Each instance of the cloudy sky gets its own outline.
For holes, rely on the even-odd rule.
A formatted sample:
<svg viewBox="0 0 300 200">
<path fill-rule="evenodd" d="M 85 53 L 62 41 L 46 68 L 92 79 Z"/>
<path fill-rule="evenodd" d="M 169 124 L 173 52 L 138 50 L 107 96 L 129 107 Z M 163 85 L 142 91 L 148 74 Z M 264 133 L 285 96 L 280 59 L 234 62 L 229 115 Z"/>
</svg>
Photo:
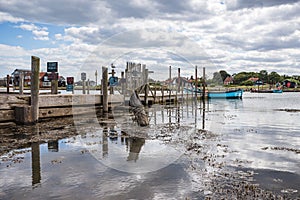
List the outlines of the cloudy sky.
<svg viewBox="0 0 300 200">
<path fill-rule="evenodd" d="M 149 69 L 156 72 L 149 77 L 162 80 L 167 78 L 169 65 L 174 69 L 172 73 L 175 77 L 179 66 L 183 76 L 189 76 L 193 74 L 195 64 L 199 68 L 206 67 L 208 72 L 218 71 L 223 69 L 232 74 L 242 71 L 259 71 L 265 68 L 268 72 L 275 71 L 281 74 L 300 74 L 300 2 L 296 0 L 191 0 L 182 1 L 170 0 L 47 0 L 33 0 L 29 1 L 19 0 L 0 0 L 0 77 L 11 74 L 14 69 L 19 68 L 30 69 L 31 55 L 41 57 L 41 70 L 45 71 L 47 62 L 55 61 L 59 62 L 59 71 L 61 75 L 79 77 L 80 72 L 87 72 L 89 79 L 95 79 L 95 70 L 100 74 L 102 66 L 109 66 L 113 62 L 118 73 L 125 69 L 126 61 L 146 64 Z"/>
</svg>

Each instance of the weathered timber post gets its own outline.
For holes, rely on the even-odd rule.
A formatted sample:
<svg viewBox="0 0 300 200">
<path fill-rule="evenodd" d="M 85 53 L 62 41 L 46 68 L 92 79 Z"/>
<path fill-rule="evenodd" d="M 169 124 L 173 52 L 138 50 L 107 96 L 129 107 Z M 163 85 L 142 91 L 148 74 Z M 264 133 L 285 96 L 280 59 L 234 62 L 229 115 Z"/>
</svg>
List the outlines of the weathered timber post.
<svg viewBox="0 0 300 200">
<path fill-rule="evenodd" d="M 19 94 L 22 95 L 23 95 L 24 81 L 24 74 L 22 73 L 20 73 L 19 88 Z"/>
<path fill-rule="evenodd" d="M 40 63 L 40 58 L 33 56 L 31 58 L 31 97 L 31 104 L 32 118 L 32 122 L 35 123 L 38 121 L 39 115 L 39 81 Z"/>
<path fill-rule="evenodd" d="M 169 105 L 171 102 L 171 80 L 172 82 L 171 77 L 171 66 L 169 66 Z"/>
<path fill-rule="evenodd" d="M 7 83 L 6 81 L 7 90 L 7 94 L 9 94 L 9 89 L 10 77 L 11 76 L 7 75 L 7 81 L 6 79 Z"/>
<path fill-rule="evenodd" d="M 121 75 L 121 91 L 125 98 L 125 81 L 128 81 L 124 79 L 124 73 L 122 70 Z"/>
<path fill-rule="evenodd" d="M 162 105 L 164 102 L 164 91 L 163 86 L 161 86 L 162 100 Z"/>
<path fill-rule="evenodd" d="M 203 87 L 202 92 L 202 99 L 204 103 L 205 97 L 205 86 L 206 88 L 205 83 L 206 85 L 205 80 L 205 67 L 203 67 L 203 71 L 202 84 Z"/>
<path fill-rule="evenodd" d="M 32 185 L 36 185 L 36 184 L 40 183 L 41 179 L 41 173 L 40 156 L 40 144 L 37 142 L 33 142 L 31 143 L 31 147 L 32 171 Z M 39 135 L 39 129 L 38 125 L 35 125 L 32 132 L 37 136 Z"/>
<path fill-rule="evenodd" d="M 195 66 L 195 97 L 197 101 L 198 84 L 198 77 L 197 70 L 197 66 Z"/>
<path fill-rule="evenodd" d="M 128 73 L 128 63 L 127 61 L 127 66 L 125 70 L 125 77 L 126 83 L 125 81 L 125 86 L 126 92 L 125 90 L 124 97 L 128 96 L 127 95 L 127 91 L 129 87 L 128 81 L 129 82 L 128 76 L 129 78 Z"/>
<path fill-rule="evenodd" d="M 145 75 L 144 73 L 145 77 L 145 81 L 144 79 L 145 87 L 145 94 L 144 99 L 145 105 L 148 105 L 148 99 L 149 87 L 150 87 L 148 83 L 148 69 L 145 69 Z"/>
<path fill-rule="evenodd" d="M 87 83 L 87 94 L 90 94 L 90 82 L 88 78 Z"/>
<path fill-rule="evenodd" d="M 52 80 L 51 83 L 51 94 L 58 94 L 58 81 L 56 80 Z"/>
<path fill-rule="evenodd" d="M 84 79 L 82 82 L 82 90 L 83 94 L 86 94 L 86 81 Z"/>
<path fill-rule="evenodd" d="M 108 112 L 108 89 L 107 85 L 108 81 L 108 68 L 106 67 L 102 67 L 102 88 L 103 102 L 102 100 L 103 108 L 103 112 Z"/>
</svg>

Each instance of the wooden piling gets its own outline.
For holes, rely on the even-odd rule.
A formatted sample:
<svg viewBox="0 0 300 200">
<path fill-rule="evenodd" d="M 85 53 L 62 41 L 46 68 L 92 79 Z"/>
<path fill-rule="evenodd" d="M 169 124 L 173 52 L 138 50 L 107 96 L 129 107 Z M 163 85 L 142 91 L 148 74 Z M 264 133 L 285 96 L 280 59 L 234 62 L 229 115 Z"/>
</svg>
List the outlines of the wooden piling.
<svg viewBox="0 0 300 200">
<path fill-rule="evenodd" d="M 9 94 L 9 89 L 10 77 L 11 76 L 7 75 L 7 81 L 6 79 L 7 83 L 6 81 L 7 90 L 7 94 Z"/>
<path fill-rule="evenodd" d="M 88 78 L 87 83 L 87 94 L 90 94 L 90 82 Z"/>
<path fill-rule="evenodd" d="M 83 94 L 86 94 L 86 81 L 84 79 L 82 82 L 82 90 Z"/>
<path fill-rule="evenodd" d="M 198 77 L 197 70 L 197 66 L 195 66 L 195 97 L 197 101 L 198 84 Z"/>
<path fill-rule="evenodd" d="M 40 63 L 40 58 L 33 56 L 31 58 L 31 104 L 32 122 L 35 123 L 38 121 L 39 113 L 39 81 Z"/>
<path fill-rule="evenodd" d="M 108 68 L 106 67 L 102 67 L 102 86 L 103 102 L 103 112 L 108 112 L 108 89 L 107 85 L 108 81 Z"/>
<path fill-rule="evenodd" d="M 58 94 L 58 81 L 56 80 L 52 80 L 51 83 L 51 94 Z"/>
<path fill-rule="evenodd" d="M 205 84 L 205 67 L 203 67 L 203 71 L 202 84 L 203 89 L 202 90 L 202 99 L 204 103 L 205 97 L 205 88 L 206 90 L 205 86 L 206 82 Z"/>
<path fill-rule="evenodd" d="M 121 91 L 124 96 L 125 96 L 125 81 L 128 81 L 124 79 L 124 73 L 122 70 L 121 75 Z"/>
<path fill-rule="evenodd" d="M 171 66 L 169 66 L 169 104 L 171 101 L 171 80 L 172 82 L 171 77 Z"/>
<path fill-rule="evenodd" d="M 144 73 L 145 77 L 145 81 L 144 79 L 145 87 L 145 94 L 144 99 L 145 105 L 148 105 L 148 95 L 149 91 L 148 76 L 148 69 L 145 69 L 145 75 Z"/>
<path fill-rule="evenodd" d="M 20 73 L 19 86 L 19 94 L 22 95 L 23 95 L 24 85 L 24 74 L 22 73 Z"/>
</svg>

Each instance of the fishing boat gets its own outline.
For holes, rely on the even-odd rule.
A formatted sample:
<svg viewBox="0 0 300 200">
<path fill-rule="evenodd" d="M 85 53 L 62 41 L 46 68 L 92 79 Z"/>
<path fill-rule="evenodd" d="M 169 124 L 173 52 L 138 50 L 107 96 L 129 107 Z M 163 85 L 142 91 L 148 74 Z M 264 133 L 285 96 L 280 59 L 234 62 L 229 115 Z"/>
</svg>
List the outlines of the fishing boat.
<svg viewBox="0 0 300 200">
<path fill-rule="evenodd" d="M 242 98 L 243 90 L 241 89 L 237 89 L 239 90 L 233 90 L 229 91 L 219 92 L 220 91 L 216 92 L 212 91 L 213 92 L 208 92 L 208 98 L 216 98 L 233 99 L 240 99 Z"/>
</svg>

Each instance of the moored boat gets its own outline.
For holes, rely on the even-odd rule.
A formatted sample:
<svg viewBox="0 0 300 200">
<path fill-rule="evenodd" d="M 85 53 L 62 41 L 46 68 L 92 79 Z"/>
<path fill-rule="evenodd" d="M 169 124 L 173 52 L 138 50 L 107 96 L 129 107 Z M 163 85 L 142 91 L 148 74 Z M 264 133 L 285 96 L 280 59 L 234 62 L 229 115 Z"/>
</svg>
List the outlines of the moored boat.
<svg viewBox="0 0 300 200">
<path fill-rule="evenodd" d="M 273 93 L 282 93 L 282 89 L 275 89 L 274 88 Z"/>
<path fill-rule="evenodd" d="M 240 99 L 242 98 L 243 90 L 241 89 L 237 89 L 239 90 L 235 90 L 220 92 L 208 92 L 208 98 L 216 98 L 233 99 Z"/>
</svg>

